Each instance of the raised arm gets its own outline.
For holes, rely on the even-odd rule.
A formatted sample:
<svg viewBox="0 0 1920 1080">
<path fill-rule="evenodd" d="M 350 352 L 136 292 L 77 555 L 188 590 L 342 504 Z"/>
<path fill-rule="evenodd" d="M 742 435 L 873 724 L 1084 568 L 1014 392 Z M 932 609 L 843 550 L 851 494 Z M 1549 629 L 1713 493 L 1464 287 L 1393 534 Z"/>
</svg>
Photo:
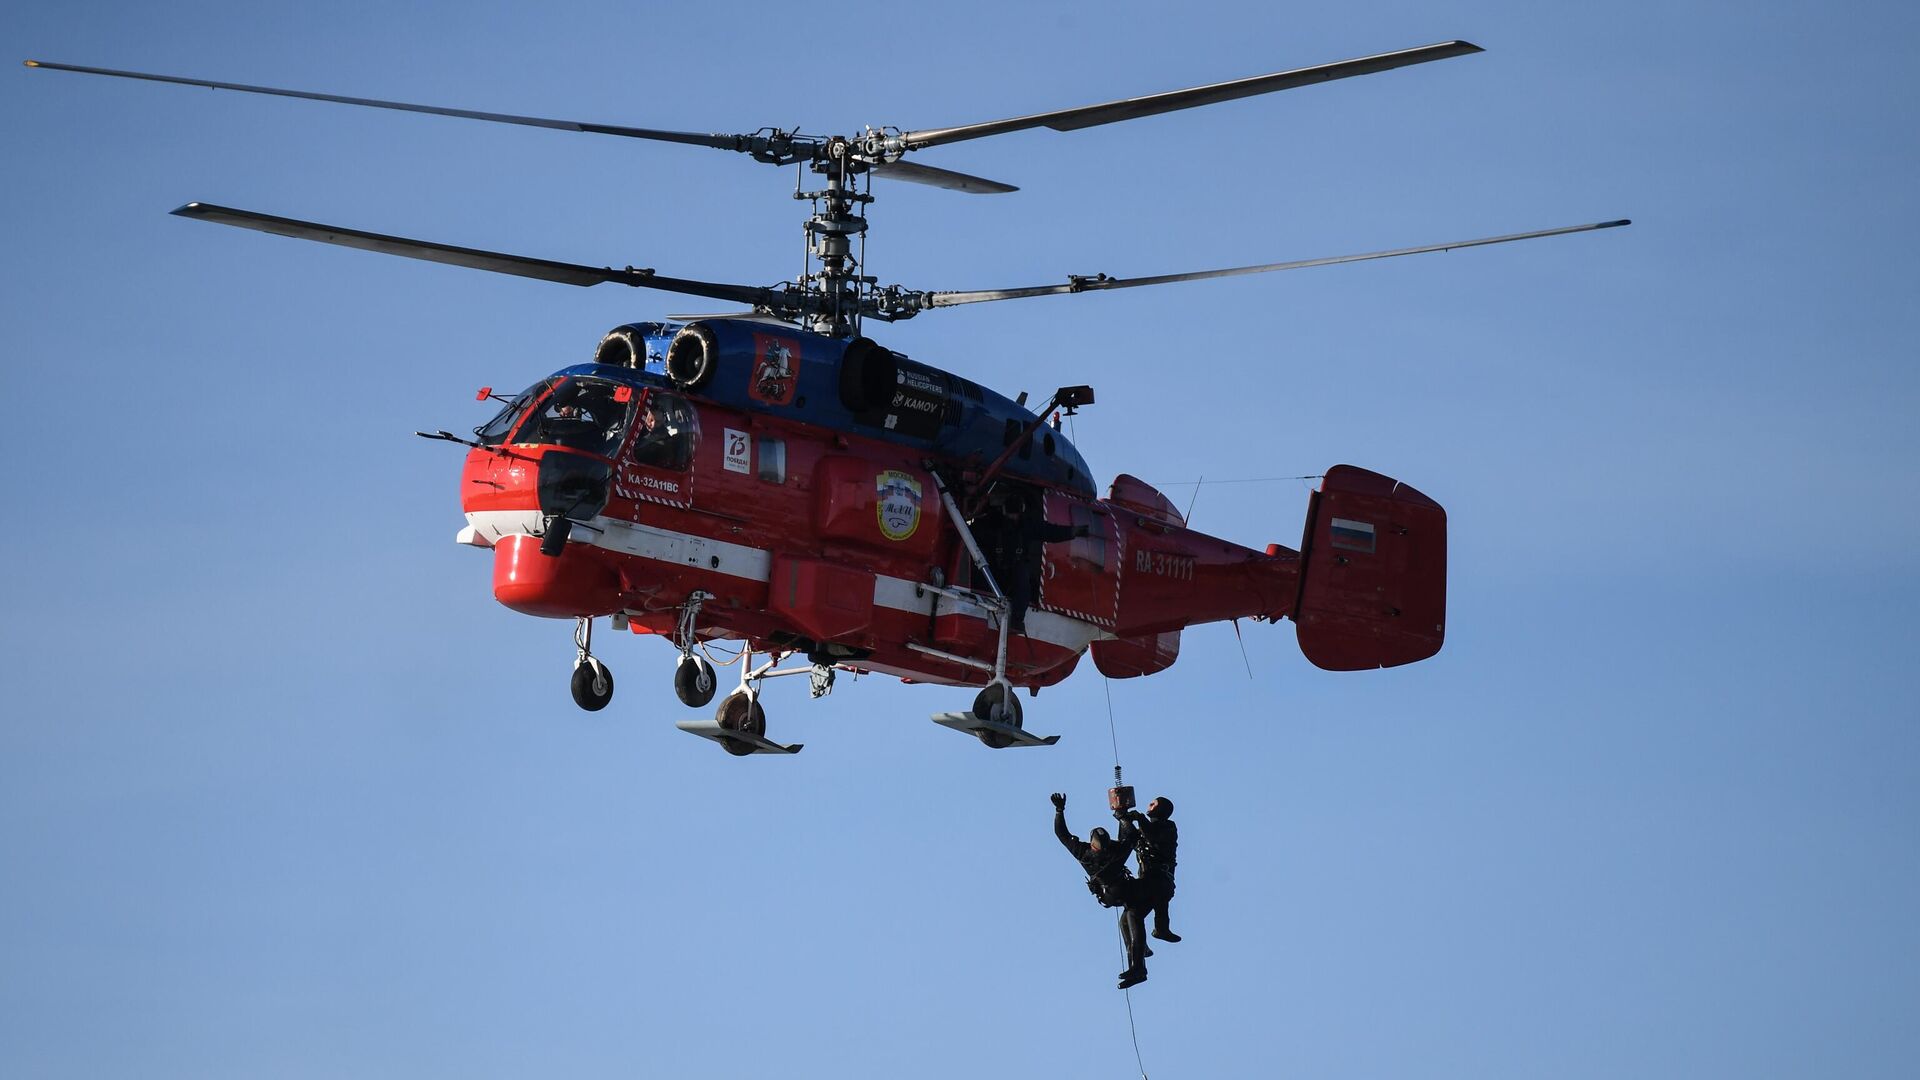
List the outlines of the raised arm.
<svg viewBox="0 0 1920 1080">
<path fill-rule="evenodd" d="M 1065 795 L 1058 793 L 1050 796 L 1055 809 L 1054 820 L 1054 832 L 1056 837 L 1075 859 L 1082 858 L 1088 846 L 1072 834 L 1067 827 L 1064 817 Z"/>
</svg>

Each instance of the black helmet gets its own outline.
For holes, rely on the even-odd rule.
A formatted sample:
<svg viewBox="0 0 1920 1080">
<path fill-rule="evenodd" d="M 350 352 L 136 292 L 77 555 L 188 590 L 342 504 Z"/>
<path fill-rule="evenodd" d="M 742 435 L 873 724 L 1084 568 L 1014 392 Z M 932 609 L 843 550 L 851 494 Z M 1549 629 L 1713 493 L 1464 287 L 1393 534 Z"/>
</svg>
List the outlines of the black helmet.
<svg viewBox="0 0 1920 1080">
<path fill-rule="evenodd" d="M 1091 846 L 1097 848 L 1105 846 L 1112 839 L 1107 830 L 1102 827 L 1095 827 L 1090 834 L 1089 841 Z"/>
<path fill-rule="evenodd" d="M 1148 807 L 1147 816 L 1155 821 L 1170 818 L 1174 808 L 1172 801 L 1164 796 L 1157 796 Z"/>
</svg>

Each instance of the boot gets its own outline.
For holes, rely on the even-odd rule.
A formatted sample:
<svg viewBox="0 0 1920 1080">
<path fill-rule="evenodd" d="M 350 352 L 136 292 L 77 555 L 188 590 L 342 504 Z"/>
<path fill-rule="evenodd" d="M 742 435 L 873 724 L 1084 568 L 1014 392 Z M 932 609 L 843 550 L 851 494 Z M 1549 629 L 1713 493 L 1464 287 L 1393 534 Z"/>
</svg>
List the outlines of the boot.
<svg viewBox="0 0 1920 1080">
<path fill-rule="evenodd" d="M 1144 966 L 1134 968 L 1130 968 L 1119 975 L 1117 987 L 1123 990 L 1147 980 L 1147 974 Z"/>
<path fill-rule="evenodd" d="M 1163 926 L 1157 926 L 1151 931 L 1150 936 L 1154 938 L 1172 943 L 1178 943 L 1183 939 L 1179 936 Z"/>
</svg>

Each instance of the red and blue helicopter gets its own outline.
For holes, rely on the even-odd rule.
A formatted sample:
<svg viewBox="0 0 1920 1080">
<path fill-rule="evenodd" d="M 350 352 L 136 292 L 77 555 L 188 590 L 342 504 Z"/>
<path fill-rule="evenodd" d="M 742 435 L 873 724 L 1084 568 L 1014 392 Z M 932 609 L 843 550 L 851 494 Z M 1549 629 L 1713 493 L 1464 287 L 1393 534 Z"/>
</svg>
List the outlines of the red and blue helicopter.
<svg viewBox="0 0 1920 1080">
<path fill-rule="evenodd" d="M 195 202 L 173 212 L 197 220 L 572 285 L 623 284 L 743 305 L 737 313 L 622 325 L 603 336 L 590 360 L 545 377 L 501 402 L 500 412 L 466 438 L 444 431 L 420 434 L 469 446 L 461 476 L 463 543 L 492 552 L 494 596 L 512 611 L 575 622 L 574 700 L 589 710 L 610 702 L 614 678 L 591 644 L 594 622 L 667 640 L 678 654 L 674 690 L 689 708 L 710 705 L 720 682 L 714 659 L 738 667 L 738 683 L 710 717 L 678 724 L 738 755 L 800 750 L 768 738 L 759 689 L 771 677 L 808 675 L 816 698 L 831 690 L 837 672 L 887 673 L 906 680 L 978 689 L 968 710 L 933 717 L 995 748 L 1053 743 L 1026 730 L 1016 688 L 1035 693 L 1069 676 L 1085 654 L 1110 679 L 1151 675 L 1175 663 L 1184 627 L 1232 619 L 1293 620 L 1306 658 L 1330 671 L 1395 666 L 1434 656 L 1445 640 L 1447 515 L 1438 503 L 1403 482 L 1349 465 L 1332 466 L 1310 498 L 1300 546 L 1251 548 L 1189 529 L 1174 503 L 1143 481 L 1122 474 L 1100 495 L 1092 469 L 1064 435 L 1059 418 L 1095 401 L 1090 386 L 1064 386 L 1037 408 L 891 350 L 864 335 L 866 320 L 895 321 L 954 305 L 1145 286 L 1375 259 L 1605 229 L 1621 220 L 1368 253 L 1134 278 L 1093 275 L 1029 287 L 939 293 L 884 286 L 864 272 L 860 248 L 874 176 L 978 194 L 1014 192 L 1013 186 L 904 159 L 926 148 L 1035 128 L 1069 131 L 1465 55 L 1480 48 L 1454 41 L 1153 95 L 964 126 L 910 130 L 884 126 L 832 138 L 767 127 L 748 134 L 706 134 L 501 114 L 36 61 L 27 66 L 733 150 L 816 178 L 801 278 L 772 288 L 671 278 L 649 269 L 592 267 L 403 238 Z"/>
</svg>

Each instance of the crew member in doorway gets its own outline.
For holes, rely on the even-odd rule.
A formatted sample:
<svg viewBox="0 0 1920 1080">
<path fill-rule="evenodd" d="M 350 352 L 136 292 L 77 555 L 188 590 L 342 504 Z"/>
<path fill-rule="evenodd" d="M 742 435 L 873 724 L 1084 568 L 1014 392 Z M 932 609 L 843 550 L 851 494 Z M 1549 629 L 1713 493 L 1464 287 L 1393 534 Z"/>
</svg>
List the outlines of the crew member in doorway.
<svg viewBox="0 0 1920 1080">
<path fill-rule="evenodd" d="M 1089 535 L 1089 526 L 1056 525 L 1047 521 L 1041 508 L 1030 505 L 1026 494 L 1016 491 L 1001 501 L 991 519 L 984 523 L 990 539 L 986 554 L 991 565 L 1000 578 L 1009 606 L 1009 629 L 1011 633 L 1025 634 L 1024 615 L 1033 602 L 1045 544 L 1060 542 Z"/>
<path fill-rule="evenodd" d="M 1054 832 L 1061 843 L 1080 864 L 1087 875 L 1088 888 L 1104 907 L 1120 907 L 1119 922 L 1129 965 L 1119 976 L 1118 987 L 1124 989 L 1147 980 L 1145 957 L 1151 954 L 1145 943 L 1145 916 L 1148 906 L 1126 865 L 1127 856 L 1134 848 L 1136 836 L 1132 823 L 1122 820 L 1117 836 L 1109 836 L 1105 828 L 1094 828 L 1084 843 L 1069 831 L 1064 818 L 1065 794 L 1053 793 L 1050 798 L 1055 809 Z"/>
<path fill-rule="evenodd" d="M 1169 929 L 1168 905 L 1175 892 L 1174 879 L 1178 838 L 1177 827 L 1171 818 L 1173 804 L 1166 796 L 1158 796 L 1149 804 L 1145 814 L 1131 808 L 1125 812 L 1125 821 L 1133 827 L 1136 835 L 1134 848 L 1139 870 L 1136 886 L 1144 903 L 1153 913 L 1152 937 L 1169 942 L 1179 942 L 1182 938 Z"/>
</svg>

